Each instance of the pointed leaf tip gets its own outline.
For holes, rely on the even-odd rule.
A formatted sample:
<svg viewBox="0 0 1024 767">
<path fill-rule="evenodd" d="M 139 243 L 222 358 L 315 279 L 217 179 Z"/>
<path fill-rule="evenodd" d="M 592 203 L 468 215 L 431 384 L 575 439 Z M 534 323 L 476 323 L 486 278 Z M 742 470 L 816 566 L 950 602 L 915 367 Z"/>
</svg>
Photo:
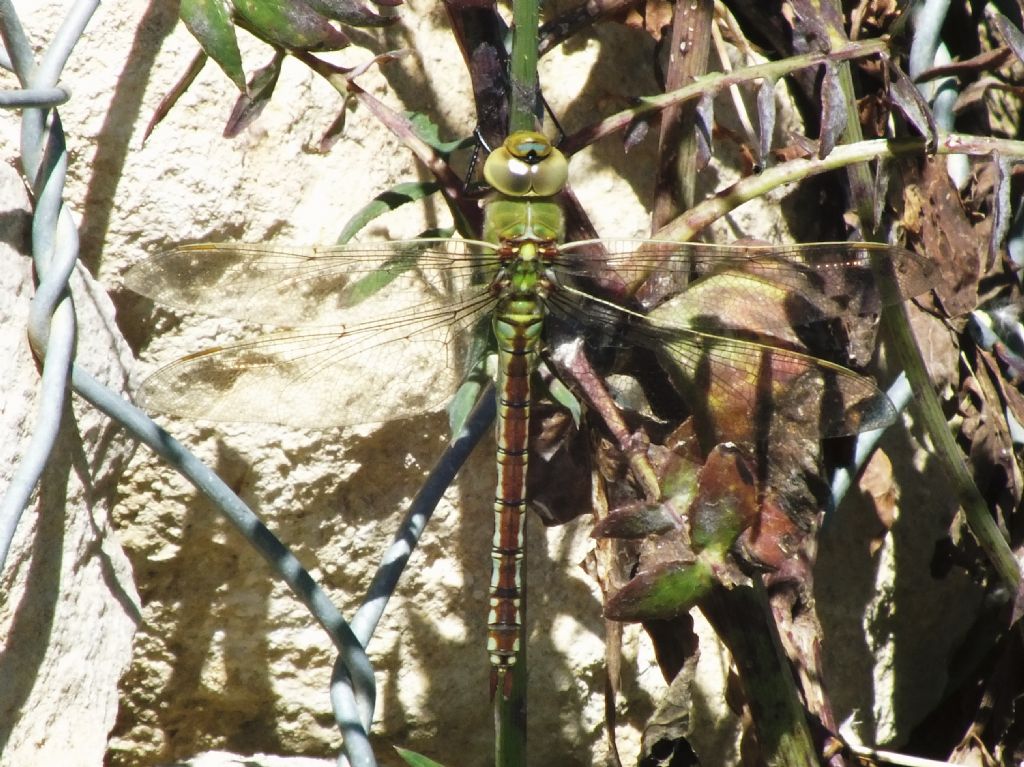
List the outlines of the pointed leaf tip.
<svg viewBox="0 0 1024 767">
<path fill-rule="evenodd" d="M 210 56 L 241 91 L 246 93 L 246 81 L 234 27 L 226 0 L 181 0 L 179 15 L 185 25 L 196 39 L 206 54 Z"/>
</svg>

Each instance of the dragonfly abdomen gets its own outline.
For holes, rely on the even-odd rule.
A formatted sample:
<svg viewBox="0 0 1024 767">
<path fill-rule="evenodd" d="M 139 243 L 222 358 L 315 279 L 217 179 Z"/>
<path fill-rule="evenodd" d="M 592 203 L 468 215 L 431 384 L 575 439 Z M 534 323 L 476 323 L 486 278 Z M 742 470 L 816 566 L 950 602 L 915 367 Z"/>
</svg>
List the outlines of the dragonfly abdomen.
<svg viewBox="0 0 1024 767">
<path fill-rule="evenodd" d="M 489 599 L 488 650 L 492 666 L 500 674 L 514 664 L 519 648 L 521 629 L 521 573 L 524 522 L 527 504 L 526 485 L 530 407 L 530 376 L 535 366 L 543 320 L 543 308 L 535 299 L 509 298 L 500 303 L 493 322 L 498 352 L 498 417 L 496 430 L 498 478 L 494 508 L 495 526 L 492 548 L 492 575 Z"/>
</svg>

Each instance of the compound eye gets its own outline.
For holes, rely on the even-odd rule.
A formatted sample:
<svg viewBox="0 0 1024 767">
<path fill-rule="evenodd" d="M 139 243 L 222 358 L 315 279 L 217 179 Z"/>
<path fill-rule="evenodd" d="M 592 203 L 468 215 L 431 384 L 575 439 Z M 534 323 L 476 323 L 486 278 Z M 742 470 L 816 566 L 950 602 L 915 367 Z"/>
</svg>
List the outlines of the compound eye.
<svg viewBox="0 0 1024 767">
<path fill-rule="evenodd" d="M 564 154 L 556 148 L 549 146 L 550 154 L 539 164 L 531 166 L 532 172 L 532 187 L 534 194 L 545 197 L 554 195 L 560 192 L 565 185 L 568 175 L 568 162 Z"/>
<path fill-rule="evenodd" d="M 529 194 L 532 188 L 531 173 L 531 166 L 510 153 L 505 145 L 490 153 L 484 165 L 484 178 L 491 187 L 502 194 L 510 196 L 523 196 Z"/>
<path fill-rule="evenodd" d="M 520 131 L 510 135 L 500 148 L 491 153 L 484 165 L 484 178 L 496 191 L 509 196 L 550 196 L 560 192 L 567 178 L 567 161 L 562 153 L 552 145 L 544 134 L 528 131 Z"/>
<path fill-rule="evenodd" d="M 518 131 L 507 137 L 503 145 L 511 155 L 524 161 L 531 165 L 539 163 L 549 156 L 553 150 L 551 143 L 545 135 L 531 131 Z"/>
</svg>

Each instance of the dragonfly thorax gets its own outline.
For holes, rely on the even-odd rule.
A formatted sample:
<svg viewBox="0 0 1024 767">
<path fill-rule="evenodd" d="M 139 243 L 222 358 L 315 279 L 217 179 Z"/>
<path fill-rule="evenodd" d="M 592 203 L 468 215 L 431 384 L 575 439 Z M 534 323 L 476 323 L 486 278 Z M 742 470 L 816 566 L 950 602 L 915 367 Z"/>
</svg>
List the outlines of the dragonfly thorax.
<svg viewBox="0 0 1024 767">
<path fill-rule="evenodd" d="M 540 301 L 548 295 L 553 286 L 554 278 L 549 268 L 550 253 L 556 253 L 553 243 L 539 243 L 532 241 L 523 242 L 504 242 L 500 251 L 502 264 L 491 286 L 492 293 L 498 297 L 514 301 L 523 300 Z"/>
<path fill-rule="evenodd" d="M 495 193 L 487 200 L 484 216 L 483 238 L 487 241 L 495 243 L 535 241 L 539 243 L 563 242 L 565 236 L 564 219 L 560 205 L 551 198 L 517 198 Z"/>
</svg>

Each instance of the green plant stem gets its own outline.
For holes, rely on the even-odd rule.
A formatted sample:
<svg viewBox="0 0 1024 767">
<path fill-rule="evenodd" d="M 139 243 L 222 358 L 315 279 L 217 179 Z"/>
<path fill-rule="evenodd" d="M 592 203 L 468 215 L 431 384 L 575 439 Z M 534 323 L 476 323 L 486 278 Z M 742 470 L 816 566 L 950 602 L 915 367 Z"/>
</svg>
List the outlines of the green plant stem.
<svg viewBox="0 0 1024 767">
<path fill-rule="evenodd" d="M 539 9 L 537 0 L 514 0 L 513 6 L 512 48 L 510 62 L 511 93 L 510 98 L 510 119 L 509 132 L 535 129 L 534 108 L 537 102 L 538 84 L 537 64 L 538 60 L 538 41 Z"/>
<path fill-rule="evenodd" d="M 776 165 L 755 176 L 748 176 L 690 209 L 656 234 L 659 239 L 688 241 L 699 231 L 743 204 L 787 183 L 792 183 L 820 173 L 875 159 L 925 154 L 925 143 L 923 139 L 909 138 L 905 139 L 879 139 L 838 146 L 825 158 L 802 158 Z M 949 134 L 938 137 L 937 154 L 966 154 L 980 156 L 995 154 L 1007 157 L 1024 157 L 1024 141 L 988 138 L 962 134 Z"/>
<path fill-rule="evenodd" d="M 603 137 L 624 129 L 639 117 L 659 112 L 670 106 L 692 100 L 699 99 L 707 94 L 713 95 L 732 86 L 760 79 L 773 81 L 798 70 L 820 65 L 826 61 L 848 61 L 882 54 L 888 52 L 888 43 L 882 40 L 869 40 L 849 44 L 846 48 L 826 53 L 816 52 L 737 69 L 729 73 L 710 73 L 694 80 L 682 88 L 657 96 L 641 98 L 635 106 L 612 115 L 566 138 L 559 146 L 568 156 Z"/>
<path fill-rule="evenodd" d="M 526 715 L 527 649 L 525 636 L 520 636 L 520 649 L 516 657 L 516 663 L 507 673 L 512 675 L 509 694 L 504 694 L 505 680 L 499 677 L 494 693 L 493 706 L 495 722 L 495 767 L 523 767 L 527 764 L 526 757 Z M 525 592 L 522 596 L 520 615 L 525 623 Z M 526 563 L 524 558 L 522 573 L 525 582 Z"/>
<path fill-rule="evenodd" d="M 700 600 L 699 607 L 730 652 L 737 666 L 739 677 L 757 735 L 762 763 L 771 767 L 817 767 L 821 764 L 816 751 L 793 675 L 786 657 L 763 585 L 755 578 L 752 585 L 727 587 L 717 582 L 707 596 Z"/>
</svg>

